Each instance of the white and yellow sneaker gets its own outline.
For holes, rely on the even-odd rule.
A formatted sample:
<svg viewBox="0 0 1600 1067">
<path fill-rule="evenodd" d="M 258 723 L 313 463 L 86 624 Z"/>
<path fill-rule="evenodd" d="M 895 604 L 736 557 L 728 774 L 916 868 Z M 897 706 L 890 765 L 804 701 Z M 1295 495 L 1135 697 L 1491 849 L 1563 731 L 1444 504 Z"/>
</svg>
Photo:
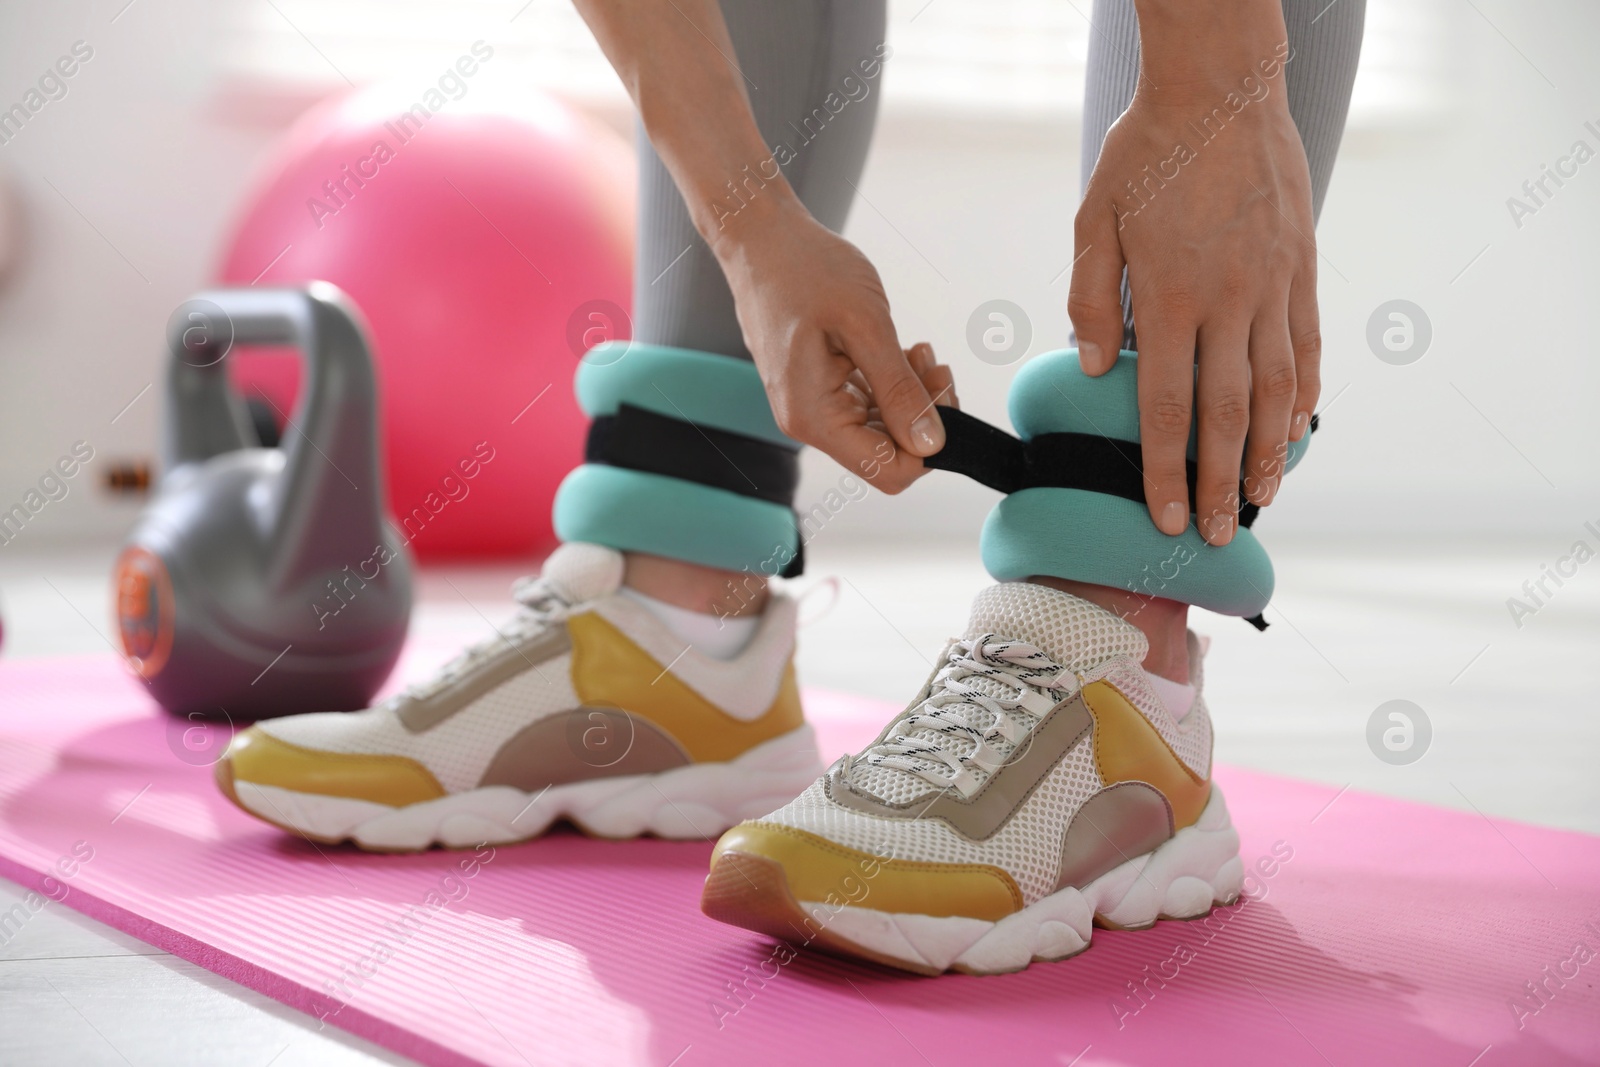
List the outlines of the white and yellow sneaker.
<svg viewBox="0 0 1600 1067">
<path fill-rule="evenodd" d="M 1041 586 L 1007 582 L 979 595 L 965 636 L 946 647 L 941 664 L 912 703 L 859 755 L 844 757 L 793 801 L 724 835 L 714 850 L 701 904 L 707 916 L 783 939 L 922 973 L 1003 973 L 1074 955 L 1088 946 L 1094 925 L 1139 929 L 1161 918 L 1193 919 L 1237 898 L 1244 874 L 1222 793 L 1210 782 L 1211 724 L 1199 691 L 1201 644 L 1188 636 L 1195 701 L 1180 719 L 1167 712 L 1141 667 L 1148 644 L 1138 629 L 1089 602 Z"/>
<path fill-rule="evenodd" d="M 538 579 L 523 579 L 513 591 L 523 610 L 496 638 L 467 649 L 427 683 L 361 712 L 301 714 L 263 721 L 237 735 L 215 769 L 219 786 L 241 809 L 283 828 L 329 844 L 347 839 L 364 848 L 389 852 L 506 843 L 535 837 L 561 817 L 598 836 L 711 837 L 798 794 L 822 769 L 813 734 L 803 717 L 792 663 L 796 624 L 795 601 L 775 591 L 748 647 L 732 660 L 714 659 L 686 646 L 644 606 L 619 591 L 624 565 L 619 552 L 591 544 L 567 544 L 551 555 Z"/>
</svg>

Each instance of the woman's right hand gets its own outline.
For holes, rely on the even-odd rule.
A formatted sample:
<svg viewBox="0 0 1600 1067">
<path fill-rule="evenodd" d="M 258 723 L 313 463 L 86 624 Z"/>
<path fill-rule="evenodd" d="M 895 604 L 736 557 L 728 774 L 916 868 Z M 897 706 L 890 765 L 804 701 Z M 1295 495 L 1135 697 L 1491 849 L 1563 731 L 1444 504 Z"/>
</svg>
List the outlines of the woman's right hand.
<svg viewBox="0 0 1600 1067">
<path fill-rule="evenodd" d="M 825 453 L 885 493 L 898 493 L 927 471 L 921 460 L 944 447 L 944 431 L 934 404 L 956 405 L 950 368 L 937 363 L 928 344 L 901 349 L 879 273 L 855 246 L 816 222 L 786 187 L 770 189 L 745 206 L 710 242 L 732 288 L 741 329 L 763 380 L 778 425 L 786 434 Z"/>
<path fill-rule="evenodd" d="M 779 425 L 788 435 L 825 453 L 884 492 L 897 494 L 926 471 L 920 459 L 943 448 L 944 431 L 933 404 L 953 402 L 949 368 L 938 365 L 927 345 L 901 350 L 878 272 L 855 247 L 815 221 L 781 175 L 751 112 L 743 77 L 729 58 L 734 52 L 717 0 L 577 0 L 577 7 L 632 96 L 649 138 L 678 186 L 697 229 L 715 253 L 732 290 L 745 343 L 753 355 Z M 728 211 L 730 180 L 753 169 L 767 179 L 750 201 Z"/>
</svg>

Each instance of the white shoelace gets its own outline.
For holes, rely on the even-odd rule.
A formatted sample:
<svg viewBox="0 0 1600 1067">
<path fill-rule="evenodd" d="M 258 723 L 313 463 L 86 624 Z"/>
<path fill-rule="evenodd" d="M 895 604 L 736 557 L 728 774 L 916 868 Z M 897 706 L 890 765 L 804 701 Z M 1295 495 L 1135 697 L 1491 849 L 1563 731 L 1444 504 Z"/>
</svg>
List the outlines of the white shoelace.
<svg viewBox="0 0 1600 1067">
<path fill-rule="evenodd" d="M 1004 765 L 1008 757 L 990 743 L 1003 738 L 1013 754 L 1045 714 L 1080 688 L 1083 679 L 1050 660 L 1042 650 L 1031 644 L 987 634 L 954 642 L 947 650 L 944 663 L 934 677 L 928 697 L 896 724 L 890 735 L 855 758 L 869 765 L 912 773 L 937 786 L 970 797 L 982 783 L 973 768 L 989 773 Z M 1014 693 L 998 696 L 974 686 L 969 679 L 982 678 L 1003 687 L 1014 687 Z M 948 742 L 962 738 L 974 744 L 971 752 L 960 756 Z M 992 721 L 985 723 L 977 713 L 981 709 Z M 848 776 L 851 756 L 842 771 Z M 925 735 L 932 730 L 937 741 Z"/>
<path fill-rule="evenodd" d="M 495 635 L 471 644 L 441 667 L 428 680 L 409 687 L 389 699 L 385 704 L 424 699 L 446 688 L 475 669 L 485 661 L 521 640 L 533 637 L 564 617 L 571 604 L 548 583 L 535 575 L 517 578 L 510 592 L 520 608 L 509 622 L 497 628 Z"/>
</svg>

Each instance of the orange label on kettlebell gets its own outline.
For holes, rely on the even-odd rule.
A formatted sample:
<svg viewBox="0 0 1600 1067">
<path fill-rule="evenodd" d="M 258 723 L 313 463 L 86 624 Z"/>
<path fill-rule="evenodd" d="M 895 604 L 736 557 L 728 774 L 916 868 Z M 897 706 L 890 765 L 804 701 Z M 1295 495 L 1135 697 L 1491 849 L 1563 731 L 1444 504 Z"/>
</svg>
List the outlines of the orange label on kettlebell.
<svg viewBox="0 0 1600 1067">
<path fill-rule="evenodd" d="M 114 573 L 115 607 L 121 644 L 130 666 L 143 678 L 152 678 L 164 667 L 171 650 L 174 628 L 172 587 L 165 565 L 155 554 L 140 546 L 126 548 L 118 559 Z"/>
</svg>

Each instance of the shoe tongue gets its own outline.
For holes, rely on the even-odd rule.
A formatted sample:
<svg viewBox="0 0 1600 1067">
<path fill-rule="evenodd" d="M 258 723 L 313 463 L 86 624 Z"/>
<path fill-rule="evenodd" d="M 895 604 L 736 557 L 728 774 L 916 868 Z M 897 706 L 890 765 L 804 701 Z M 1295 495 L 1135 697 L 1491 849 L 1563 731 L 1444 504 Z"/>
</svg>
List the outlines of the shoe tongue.
<svg viewBox="0 0 1600 1067">
<path fill-rule="evenodd" d="M 598 599 L 615 592 L 622 584 L 624 564 L 622 554 L 614 549 L 590 543 L 573 542 L 560 545 L 546 560 L 540 572 L 540 580 L 570 604 L 575 605 Z"/>
<path fill-rule="evenodd" d="M 974 602 L 965 638 L 991 633 L 1003 639 L 1021 640 L 1037 646 L 1059 665 L 1073 671 L 1087 671 L 1112 658 L 1123 655 L 1141 663 L 1148 650 L 1148 642 L 1140 630 L 1110 612 L 1086 600 L 1040 585 L 1029 583 L 999 583 L 980 592 Z"/>
<path fill-rule="evenodd" d="M 1039 585 L 1024 583 L 1002 583 L 986 589 L 977 596 L 964 637 L 973 638 L 990 633 L 1001 639 L 1024 641 L 1037 647 L 1059 666 L 1085 673 L 1115 657 L 1125 656 L 1142 662 L 1148 647 L 1144 635 L 1135 627 L 1086 600 Z M 927 780 L 904 770 L 862 762 L 853 765 L 852 775 L 855 786 L 890 803 L 906 802 L 932 789 Z M 932 726 L 918 726 L 909 735 L 964 759 L 976 749 L 972 739 Z M 1012 680 L 970 673 L 961 678 L 962 685 L 996 701 L 1015 699 L 1017 688 Z M 995 721 L 994 712 L 972 701 L 943 707 L 946 714 L 959 716 L 980 732 L 989 729 Z M 1025 729 L 1033 723 L 1033 716 L 1023 710 L 1006 710 L 1002 713 Z M 1014 747 L 1000 737 L 987 742 L 1007 760 Z M 981 783 L 989 772 L 968 767 Z M 931 758 L 926 765 L 941 774 L 947 773 Z"/>
</svg>

